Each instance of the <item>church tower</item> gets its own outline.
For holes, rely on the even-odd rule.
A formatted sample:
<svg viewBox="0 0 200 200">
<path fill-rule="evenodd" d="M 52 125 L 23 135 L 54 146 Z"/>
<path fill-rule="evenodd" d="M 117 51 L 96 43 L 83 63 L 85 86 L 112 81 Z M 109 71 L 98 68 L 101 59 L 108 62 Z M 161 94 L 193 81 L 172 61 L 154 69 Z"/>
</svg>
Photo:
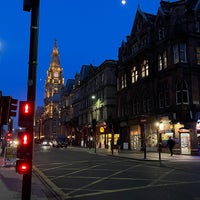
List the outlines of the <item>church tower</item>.
<svg viewBox="0 0 200 200">
<path fill-rule="evenodd" d="M 60 65 L 60 57 L 57 45 L 57 41 L 55 39 L 53 50 L 51 54 L 51 58 L 50 65 L 46 73 L 45 89 L 44 108 L 44 119 L 45 117 L 44 124 L 44 135 L 48 137 L 48 136 L 51 137 L 59 134 L 60 109 L 59 104 L 60 100 L 60 96 L 62 87 L 64 87 L 64 83 L 63 70 Z"/>
</svg>

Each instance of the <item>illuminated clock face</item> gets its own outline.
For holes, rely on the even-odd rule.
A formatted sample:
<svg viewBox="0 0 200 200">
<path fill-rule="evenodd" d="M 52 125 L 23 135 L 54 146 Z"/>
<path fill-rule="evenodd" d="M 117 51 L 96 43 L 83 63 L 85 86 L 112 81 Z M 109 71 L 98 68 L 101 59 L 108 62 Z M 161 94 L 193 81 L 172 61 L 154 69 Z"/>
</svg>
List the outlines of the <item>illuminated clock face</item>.
<svg viewBox="0 0 200 200">
<path fill-rule="evenodd" d="M 54 77 L 58 78 L 56 77 L 58 77 L 58 72 L 54 72 Z"/>
</svg>

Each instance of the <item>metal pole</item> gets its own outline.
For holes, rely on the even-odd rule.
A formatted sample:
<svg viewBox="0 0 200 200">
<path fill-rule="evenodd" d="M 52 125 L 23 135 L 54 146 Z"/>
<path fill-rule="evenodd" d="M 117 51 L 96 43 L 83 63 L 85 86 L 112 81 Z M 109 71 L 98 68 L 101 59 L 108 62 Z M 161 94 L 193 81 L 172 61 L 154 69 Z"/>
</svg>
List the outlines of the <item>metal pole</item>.
<svg viewBox="0 0 200 200">
<path fill-rule="evenodd" d="M 159 136 L 159 161 L 161 161 L 161 133 L 158 132 Z"/>
<path fill-rule="evenodd" d="M 32 0 L 31 13 L 31 17 L 30 36 L 30 40 L 29 59 L 28 80 L 27 100 L 33 102 L 34 104 L 34 114 L 35 116 L 35 109 L 36 89 L 36 74 L 37 62 L 38 42 L 39 14 L 39 6 L 40 0 L 34 0 L 33 2 Z M 23 176 L 22 189 L 22 200 L 30 200 L 31 198 L 31 185 L 32 173 L 32 169 L 30 174 L 24 174 Z M 33 122 L 32 122 L 30 127 L 27 128 L 27 130 L 31 135 L 33 140 L 33 133 L 34 121 L 34 117 L 33 118 Z M 31 146 L 33 152 L 33 141 L 32 139 Z M 31 157 L 31 169 L 32 167 L 32 155 Z"/>
</svg>

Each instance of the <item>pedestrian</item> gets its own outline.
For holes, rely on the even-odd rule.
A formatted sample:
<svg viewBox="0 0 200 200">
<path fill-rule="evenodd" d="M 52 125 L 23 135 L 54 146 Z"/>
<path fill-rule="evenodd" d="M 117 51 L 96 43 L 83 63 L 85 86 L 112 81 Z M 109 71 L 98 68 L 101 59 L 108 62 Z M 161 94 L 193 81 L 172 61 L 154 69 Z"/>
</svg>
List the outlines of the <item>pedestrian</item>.
<svg viewBox="0 0 200 200">
<path fill-rule="evenodd" d="M 170 137 L 172 136 L 170 136 L 167 142 L 167 145 L 170 151 L 171 157 L 173 154 L 173 148 L 175 144 L 175 141 Z"/>
<path fill-rule="evenodd" d="M 117 142 L 118 154 L 121 148 L 121 142 L 120 138 L 118 138 Z"/>
<path fill-rule="evenodd" d="M 4 157 L 5 151 L 5 149 L 7 145 L 6 139 L 4 137 L 2 140 L 2 147 L 1 156 Z"/>
</svg>

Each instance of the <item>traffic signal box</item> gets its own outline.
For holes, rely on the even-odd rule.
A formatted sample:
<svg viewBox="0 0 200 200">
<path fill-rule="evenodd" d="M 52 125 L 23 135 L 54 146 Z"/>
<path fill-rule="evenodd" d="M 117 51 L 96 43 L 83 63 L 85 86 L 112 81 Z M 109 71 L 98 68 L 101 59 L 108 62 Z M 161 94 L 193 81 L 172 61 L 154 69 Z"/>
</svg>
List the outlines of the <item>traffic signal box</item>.
<svg viewBox="0 0 200 200">
<path fill-rule="evenodd" d="M 18 135 L 18 142 L 17 153 L 16 170 L 19 174 L 26 174 L 31 173 L 32 169 L 32 152 L 33 138 L 31 134 L 27 132 L 19 132 Z"/>
<path fill-rule="evenodd" d="M 11 141 L 12 133 L 8 132 L 6 135 L 6 141 L 8 145 Z"/>
<path fill-rule="evenodd" d="M 19 106 L 19 110 L 18 125 L 22 127 L 26 127 L 26 128 L 31 126 L 33 125 L 34 111 L 34 106 L 33 102 L 29 101 L 20 101 Z"/>
<path fill-rule="evenodd" d="M 18 100 L 16 99 L 14 99 L 10 96 L 2 96 L 0 99 L 0 117 L 1 121 L 0 119 L 2 125 L 4 125 L 8 124 L 10 116 L 11 117 L 15 117 L 16 115 L 17 106 Z"/>
</svg>

